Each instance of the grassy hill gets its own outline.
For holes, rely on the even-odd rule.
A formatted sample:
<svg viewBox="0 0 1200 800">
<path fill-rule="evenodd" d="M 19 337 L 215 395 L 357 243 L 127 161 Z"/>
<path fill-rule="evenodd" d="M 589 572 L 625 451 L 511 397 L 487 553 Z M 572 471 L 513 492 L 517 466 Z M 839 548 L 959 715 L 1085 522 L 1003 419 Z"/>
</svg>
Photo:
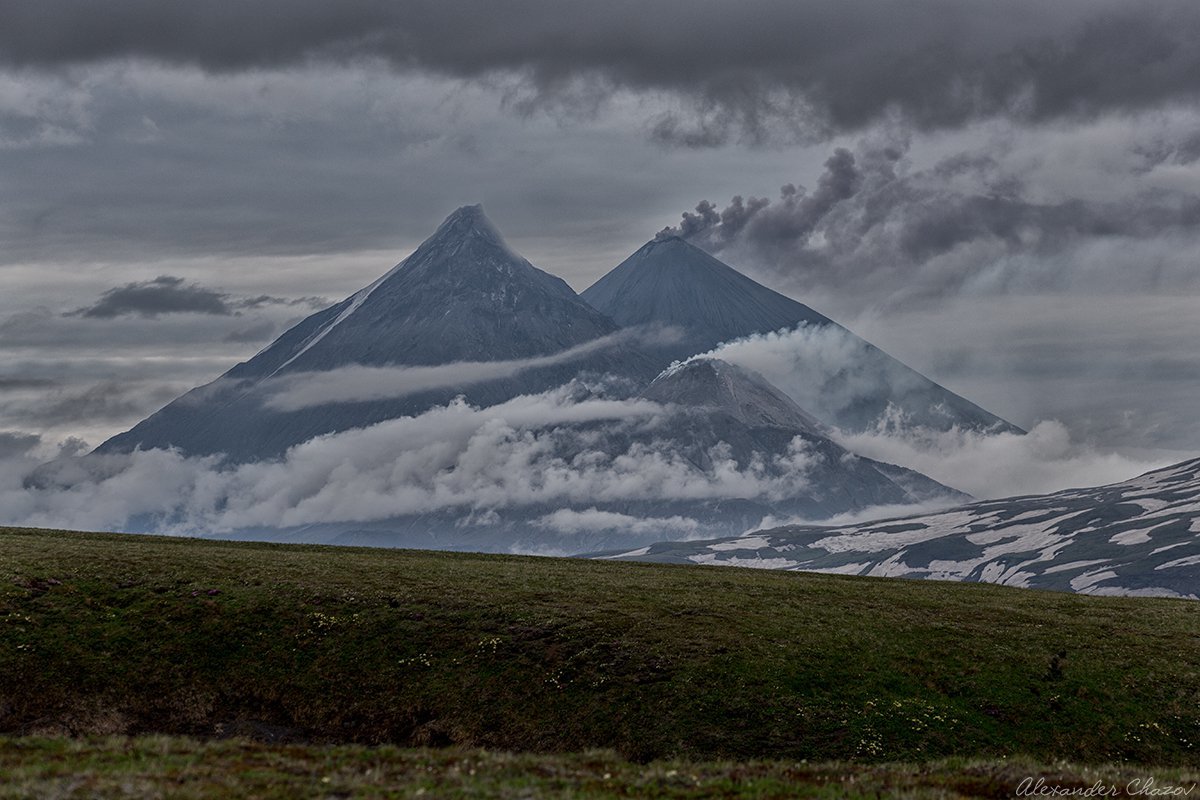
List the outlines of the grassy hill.
<svg viewBox="0 0 1200 800">
<path fill-rule="evenodd" d="M 1200 763 L 1200 604 L 1185 601 L 1085 597 L 982 585 L 837 577 L 768 571 L 423 552 L 238 543 L 0 528 L 0 733 L 12 736 L 164 733 L 199 737 L 246 736 L 270 741 L 443 746 L 564 754 L 605 747 L 628 759 L 852 759 L 862 762 L 1022 754 L 1087 762 L 1122 760 L 1196 768 Z"/>
</svg>

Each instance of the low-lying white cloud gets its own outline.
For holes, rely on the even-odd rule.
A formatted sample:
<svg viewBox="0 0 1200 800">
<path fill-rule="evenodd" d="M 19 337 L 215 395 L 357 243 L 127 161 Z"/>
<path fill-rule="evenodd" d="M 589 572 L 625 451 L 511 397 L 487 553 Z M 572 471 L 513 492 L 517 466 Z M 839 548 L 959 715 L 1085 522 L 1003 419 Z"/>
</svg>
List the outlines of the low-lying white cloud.
<svg viewBox="0 0 1200 800">
<path fill-rule="evenodd" d="M 817 517 L 797 515 L 791 516 L 780 516 L 768 515 L 755 525 L 742 532 L 747 535 L 761 530 L 791 525 L 845 527 L 880 520 L 936 513 L 959 504 L 946 500 L 934 500 L 920 503 L 900 504 L 881 504 L 857 511 L 847 512 L 826 517 Z"/>
<path fill-rule="evenodd" d="M 843 328 L 836 326 L 801 325 L 796 328 L 754 335 L 724 343 L 708 353 L 693 358 L 714 357 L 760 373 L 770 382 L 790 396 L 802 408 L 822 420 L 854 420 L 863 427 L 874 421 L 865 417 L 873 407 L 884 408 L 888 400 L 923 416 L 918 422 L 936 422 L 942 414 L 929 403 L 936 389 L 929 381 Z"/>
<path fill-rule="evenodd" d="M 838 433 L 835 437 L 842 445 L 865 456 L 915 469 L 938 481 L 983 500 L 1026 494 L 1042 494 L 1069 488 L 1095 486 L 1122 481 L 1172 462 L 1173 458 L 1131 457 L 1101 450 L 1089 444 L 1073 441 L 1066 427 L 1058 421 L 1041 421 L 1026 434 L 1003 433 L 987 434 L 955 428 L 949 431 L 906 428 L 892 424 L 864 433 Z"/>
<path fill-rule="evenodd" d="M 269 408 L 286 412 L 335 403 L 363 402 L 400 397 L 434 389 L 461 388 L 484 382 L 514 377 L 529 370 L 567 364 L 618 346 L 670 341 L 678 337 L 678 331 L 668 328 L 627 329 L 548 355 L 523 359 L 465 362 L 428 366 L 412 366 L 402 365 L 381 367 L 352 365 L 325 371 L 299 373 L 273 380 L 267 387 L 268 397 L 264 403 Z"/>
<path fill-rule="evenodd" d="M 935 429 L 890 403 L 872 425 L 858 431 L 831 429 L 832 438 L 853 453 L 916 470 L 942 483 L 982 499 L 1051 492 L 1067 488 L 1099 485 L 1123 480 L 1182 459 L 1186 454 L 1164 451 L 1161 457 L 1152 452 L 1133 458 L 1074 438 L 1064 424 L 1055 420 L 1037 421 L 1026 434 L 972 430 L 956 425 L 944 430 Z M 833 419 L 842 410 L 882 394 L 903 400 L 907 392 L 921 389 L 919 376 L 901 368 L 879 370 L 891 360 L 841 328 L 804 326 L 794 329 L 752 336 L 723 344 L 708 354 L 760 373 L 804 408 L 822 419 Z"/>
<path fill-rule="evenodd" d="M 702 512 L 685 509 L 727 499 L 751 499 L 775 504 L 811 492 L 810 473 L 822 458 L 799 436 L 785 452 L 737 460 L 728 446 L 719 442 L 698 457 L 668 435 L 675 408 L 642 399 L 613 399 L 587 392 L 578 384 L 480 409 L 459 400 L 418 415 L 316 438 L 292 448 L 279 460 L 230 466 L 215 457 L 189 457 L 163 450 L 61 459 L 39 467 L 39 449 L 13 448 L 0 464 L 0 523 L 81 529 L 144 530 L 190 534 L 385 520 L 409 515 L 443 514 L 467 527 L 527 519 L 532 529 L 567 536 L 619 534 L 667 539 L 706 538 Z M 1130 458 L 1074 441 L 1059 422 L 1040 422 L 1028 434 L 939 431 L 912 424 L 896 411 L 866 432 L 831 431 L 836 440 L 854 453 L 910 468 L 983 499 L 1117 482 L 1178 459 Z M 771 334 L 721 348 L 747 357 L 742 362 L 785 365 L 784 336 Z M 911 513 L 923 508 L 878 507 L 857 514 L 855 519 Z M 656 511 L 655 503 L 669 504 L 670 511 Z"/>
<path fill-rule="evenodd" d="M 594 506 L 584 510 L 560 509 L 541 517 L 532 523 L 537 527 L 560 533 L 572 534 L 590 532 L 626 531 L 632 533 L 663 533 L 665 538 L 689 538 L 700 530 L 701 524 L 695 519 L 678 515 L 667 517 L 641 517 L 598 509 Z"/>
<path fill-rule="evenodd" d="M 709 467 L 701 469 L 687 455 L 654 438 L 654 429 L 670 410 L 646 400 L 579 399 L 566 387 L 540 395 L 521 397 L 487 409 L 477 409 L 460 400 L 425 413 L 314 439 L 289 450 L 281 460 L 225 467 L 215 458 L 189 458 L 172 451 L 153 450 L 62 461 L 36 471 L 30 462 L 11 463 L 0 481 L 0 504 L 5 522 L 50 527 L 119 529 L 135 527 L 182 533 L 374 520 L 453 509 L 485 516 L 488 510 L 522 507 L 585 507 L 615 502 L 739 498 L 786 499 L 803 491 L 817 458 L 799 436 L 785 453 L 738 463 L 723 444 L 707 450 Z M 614 450 L 605 435 L 622 428 L 646 435 Z"/>
</svg>

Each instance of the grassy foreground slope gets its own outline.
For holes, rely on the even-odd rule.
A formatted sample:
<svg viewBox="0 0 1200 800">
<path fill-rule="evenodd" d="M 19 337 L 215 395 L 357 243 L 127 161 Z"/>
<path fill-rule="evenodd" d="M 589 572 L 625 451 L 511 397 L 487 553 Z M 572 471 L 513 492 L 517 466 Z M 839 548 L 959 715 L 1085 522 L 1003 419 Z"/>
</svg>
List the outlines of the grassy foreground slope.
<svg viewBox="0 0 1200 800">
<path fill-rule="evenodd" d="M 739 762 L 656 762 L 636 765 L 606 752 L 563 755 L 506 754 L 482 751 L 399 749 L 393 747 L 270 745 L 240 741 L 199 741 L 165 737 L 88 739 L 0 739 L 0 798 L 205 798 L 210 797 L 299 798 L 376 797 L 483 798 L 631 798 L 684 799 L 816 797 L 833 798 L 939 798 L 962 797 L 998 798 L 1019 796 L 1022 786 L 1036 783 L 1070 793 L 1101 785 L 1116 790 L 1102 796 L 1135 796 L 1144 788 L 1186 791 L 1200 782 L 1200 773 L 1185 770 L 1108 765 L 1094 768 L 1067 764 L 1044 765 L 1024 759 L 981 761 L 957 759 L 917 764 L 786 763 L 765 761 Z"/>
<path fill-rule="evenodd" d="M 171 733 L 189 735 L 564 752 L 608 747 L 626 758 L 887 760 L 1025 753 L 1089 762 L 1118 760 L 1200 766 L 1200 604 L 1185 601 L 1084 597 L 973 584 L 898 581 L 748 570 L 440 553 L 275 545 L 0 529 L 0 733 L 14 735 Z"/>
</svg>

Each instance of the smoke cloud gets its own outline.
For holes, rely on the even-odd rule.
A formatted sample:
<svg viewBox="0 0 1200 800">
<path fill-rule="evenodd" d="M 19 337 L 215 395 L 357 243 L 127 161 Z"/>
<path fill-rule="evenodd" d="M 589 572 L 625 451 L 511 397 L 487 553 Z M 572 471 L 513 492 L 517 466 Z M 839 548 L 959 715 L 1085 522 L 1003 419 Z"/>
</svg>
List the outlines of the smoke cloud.
<svg viewBox="0 0 1200 800">
<path fill-rule="evenodd" d="M 1195 272 L 1173 253 L 1195 252 L 1200 213 L 1200 196 L 1191 188 L 1170 189 L 1145 175 L 1168 160 L 1185 157 L 1176 149 L 1142 156 L 1129 165 L 1130 181 L 1094 199 L 1079 196 L 1047 197 L 1049 187 L 1037 185 L 1019 156 L 992 146 L 943 158 L 927 169 L 910 170 L 905 139 L 862 142 L 855 153 L 839 147 L 828 160 L 813 192 L 788 183 L 776 199 L 734 197 L 724 209 L 703 200 L 670 231 L 737 264 L 750 265 L 804 292 L 850 293 L 892 306 L 960 294 L 1031 293 L 1075 289 L 1129 291 L 1196 286 Z"/>
</svg>

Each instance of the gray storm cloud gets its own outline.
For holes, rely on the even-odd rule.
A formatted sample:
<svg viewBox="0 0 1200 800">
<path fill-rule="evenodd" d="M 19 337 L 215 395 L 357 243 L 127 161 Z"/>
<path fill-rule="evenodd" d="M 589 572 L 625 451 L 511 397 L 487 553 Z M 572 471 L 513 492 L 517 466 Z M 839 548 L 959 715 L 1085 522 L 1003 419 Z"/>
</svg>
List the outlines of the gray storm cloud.
<svg viewBox="0 0 1200 800">
<path fill-rule="evenodd" d="M 665 112 L 653 126 L 659 139 L 693 145 L 718 144 L 733 135 L 761 137 L 777 122 L 806 138 L 859 129 L 897 111 L 921 129 L 954 127 L 979 118 L 1002 115 L 1037 121 L 1194 100 L 1200 85 L 1200 53 L 1193 45 L 1200 32 L 1200 7 L 1186 0 L 1008 0 L 916 0 L 900 4 L 865 0 L 762 0 L 751 7 L 725 0 L 569 4 L 551 0 L 519 0 L 499 5 L 481 0 L 414 0 L 392 4 L 369 0 L 270 0 L 252 3 L 221 0 L 166 4 L 155 0 L 13 0 L 0 6 L 0 61 L 16 67 L 48 68 L 111 59 L 149 59 L 226 71 L 330 61 L 381 59 L 397 68 L 471 79 L 506 73 L 521 76 L 526 90 L 516 92 L 517 107 L 542 101 L 578 107 L 617 89 L 672 92 L 694 101 L 690 120 Z"/>
<path fill-rule="evenodd" d="M 147 281 L 130 283 L 107 291 L 94 304 L 71 311 L 67 315 L 98 319 L 111 318 L 129 314 L 150 317 L 173 313 L 198 313 L 220 315 L 232 315 L 233 311 L 224 294 L 193 284 L 187 284 L 183 278 L 163 275 Z"/>
<path fill-rule="evenodd" d="M 167 275 L 161 275 L 153 279 L 129 283 L 106 291 L 92 304 L 67 312 L 64 316 L 78 316 L 91 319 L 108 319 L 128 315 L 155 318 L 163 314 L 194 313 L 224 316 L 234 315 L 243 309 L 260 309 L 268 305 L 301 306 L 316 309 L 328 303 L 319 297 L 283 298 L 267 295 L 240 298 L 193 283 L 187 283 L 183 278 Z"/>
<path fill-rule="evenodd" d="M 145 413 L 148 408 L 154 408 L 172 399 L 174 387 L 128 381 L 103 381 L 77 390 L 62 389 L 41 394 L 20 404 L 2 406 L 6 415 L 40 424 L 55 424 L 72 420 L 123 421 Z"/>
<path fill-rule="evenodd" d="M 1044 188 L 1028 185 L 1026 175 L 1002 163 L 1003 152 L 971 151 L 949 156 L 924 169 L 908 170 L 905 142 L 878 144 L 866 139 L 855 153 L 840 147 L 828 158 L 812 192 L 788 183 L 776 199 L 734 197 L 724 209 L 704 200 L 666 232 L 679 234 L 707 250 L 778 275 L 799 289 L 851 289 L 863 296 L 895 301 L 973 292 L 1058 291 L 1084 280 L 1087 289 L 1147 290 L 1195 285 L 1195 270 L 1158 257 L 1157 250 L 1191 251 L 1200 219 L 1200 196 L 1192 191 L 1138 183 L 1136 176 L 1103 197 L 1046 198 Z M 1168 159 L 1188 158 L 1176 148 L 1143 157 L 1144 173 Z M 1132 244 L 1147 252 L 1120 254 Z"/>
<path fill-rule="evenodd" d="M 35 434 L 11 431 L 0 431 L 0 460 L 22 456 L 28 453 L 41 443 L 41 437 Z"/>
</svg>

